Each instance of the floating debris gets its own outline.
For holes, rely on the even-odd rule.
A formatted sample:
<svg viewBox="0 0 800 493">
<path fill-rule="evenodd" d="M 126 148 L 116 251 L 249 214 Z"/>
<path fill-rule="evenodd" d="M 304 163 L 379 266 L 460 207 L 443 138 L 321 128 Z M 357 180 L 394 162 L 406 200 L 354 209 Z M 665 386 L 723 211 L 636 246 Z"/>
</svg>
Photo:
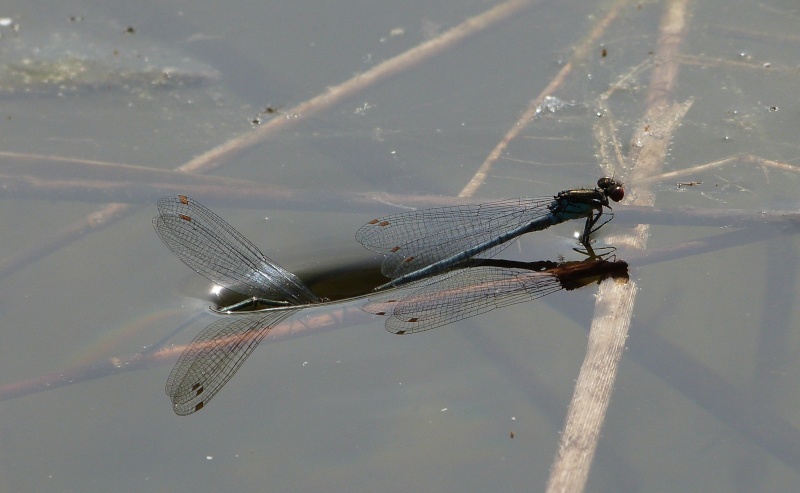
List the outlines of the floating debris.
<svg viewBox="0 0 800 493">
<path fill-rule="evenodd" d="M 553 96 L 546 96 L 537 108 L 535 112 L 534 118 L 540 118 L 547 114 L 553 114 L 566 108 L 572 108 L 578 105 L 574 102 L 567 102 Z"/>
</svg>

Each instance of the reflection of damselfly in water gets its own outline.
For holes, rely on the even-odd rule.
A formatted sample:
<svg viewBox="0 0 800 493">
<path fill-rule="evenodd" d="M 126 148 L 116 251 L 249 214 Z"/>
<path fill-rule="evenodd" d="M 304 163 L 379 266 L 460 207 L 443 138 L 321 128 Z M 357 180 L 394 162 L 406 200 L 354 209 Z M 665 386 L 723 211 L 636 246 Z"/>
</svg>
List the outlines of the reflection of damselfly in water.
<svg viewBox="0 0 800 493">
<path fill-rule="evenodd" d="M 355 238 L 367 248 L 385 255 L 381 273 L 393 280 L 375 289 L 397 286 L 449 270 L 474 257 L 491 257 L 509 245 L 511 240 L 526 233 L 541 230 L 572 219 L 587 218 L 580 240 L 588 248 L 589 236 L 609 220 L 597 225 L 606 207 L 610 209 L 609 199 L 618 203 L 624 196 L 623 185 L 610 177 L 598 179 L 597 188 L 565 190 L 553 197 L 522 198 L 475 204 L 410 211 L 374 219 L 359 229 Z"/>
<path fill-rule="evenodd" d="M 201 205 L 184 196 L 163 198 L 159 203 L 159 215 L 154 220 L 156 231 L 172 251 L 193 269 L 213 281 L 247 295 L 286 304 L 277 307 L 231 315 L 208 326 L 189 344 L 169 376 L 165 389 L 177 414 L 187 415 L 202 409 L 231 378 L 273 327 L 309 305 L 319 306 L 324 304 L 293 275 L 273 262 L 223 220 Z M 394 291 L 379 294 L 363 308 L 370 313 L 389 314 L 386 324 L 388 331 L 398 334 L 426 330 L 483 313 L 499 307 L 539 298 L 562 289 L 570 290 L 610 276 L 619 277 L 626 275 L 627 264 L 595 258 L 583 262 L 565 263 L 542 262 L 526 263 L 482 259 L 478 267 L 465 267 L 414 282 Z M 384 298 L 390 294 L 400 295 L 390 299 Z"/>
</svg>

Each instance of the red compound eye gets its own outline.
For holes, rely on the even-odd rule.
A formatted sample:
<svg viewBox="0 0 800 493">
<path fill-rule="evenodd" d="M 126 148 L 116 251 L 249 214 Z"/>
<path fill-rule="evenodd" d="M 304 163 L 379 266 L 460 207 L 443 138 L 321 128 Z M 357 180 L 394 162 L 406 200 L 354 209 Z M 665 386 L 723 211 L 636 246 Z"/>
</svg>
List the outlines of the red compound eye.
<svg viewBox="0 0 800 493">
<path fill-rule="evenodd" d="M 614 188 L 609 192 L 607 194 L 610 199 L 615 202 L 620 202 L 624 197 L 624 189 L 622 186 L 618 186 Z"/>
</svg>

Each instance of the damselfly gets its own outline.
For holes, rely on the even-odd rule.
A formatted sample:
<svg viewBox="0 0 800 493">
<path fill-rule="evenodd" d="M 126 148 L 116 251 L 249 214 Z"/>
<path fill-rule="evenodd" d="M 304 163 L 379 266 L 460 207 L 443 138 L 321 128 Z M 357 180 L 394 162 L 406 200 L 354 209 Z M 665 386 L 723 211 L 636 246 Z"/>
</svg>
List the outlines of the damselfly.
<svg viewBox="0 0 800 493">
<path fill-rule="evenodd" d="M 183 195 L 162 198 L 158 203 L 159 214 L 154 220 L 155 229 L 168 247 L 191 268 L 215 283 L 267 303 L 279 303 L 283 306 L 232 315 L 208 325 L 185 349 L 169 376 L 165 388 L 177 415 L 187 415 L 202 409 L 234 375 L 249 356 L 275 326 L 310 305 L 319 306 L 325 304 L 295 276 L 268 258 L 224 220 L 203 206 Z M 572 289 L 625 270 L 626 263 L 595 259 L 572 264 L 545 262 L 523 263 L 498 260 L 482 260 L 479 267 L 464 267 L 472 262 L 461 263 L 459 269 L 414 282 L 395 292 L 381 293 L 378 297 L 401 293 L 410 293 L 391 299 L 374 299 L 363 308 L 370 313 L 391 314 L 385 325 L 388 331 L 398 334 L 426 330 L 489 311 L 495 308 L 538 298 L 562 289 Z"/>
<path fill-rule="evenodd" d="M 244 362 L 267 335 L 271 329 L 290 316 L 301 310 L 304 306 L 287 306 L 232 315 L 211 324 L 195 337 L 183 352 L 169 375 L 165 388 L 167 394 L 172 402 L 174 412 L 179 415 L 189 415 L 203 408 L 235 374 Z"/>
<path fill-rule="evenodd" d="M 557 264 L 550 262 L 520 262 L 488 260 L 477 266 L 461 268 L 407 284 L 389 297 L 373 299 L 362 308 L 366 311 L 378 315 L 388 315 L 385 325 L 388 331 L 397 334 L 420 332 L 488 312 L 497 308 L 536 299 L 561 290 L 572 290 L 608 278 L 627 279 L 627 263 L 623 261 L 611 261 L 596 257 L 582 261 Z M 549 264 L 543 271 L 542 264 Z M 397 297 L 398 292 L 406 294 Z"/>
<path fill-rule="evenodd" d="M 158 215 L 153 220 L 154 228 L 162 240 L 177 257 L 195 271 L 218 285 L 249 297 L 248 303 L 256 301 L 270 305 L 292 305 L 320 302 L 319 298 L 313 293 L 293 274 L 287 271 L 266 256 L 254 245 L 225 221 L 207 208 L 183 195 L 162 197 L 158 202 Z M 228 311 L 238 308 L 239 304 L 221 309 Z"/>
<path fill-rule="evenodd" d="M 571 290 L 609 277 L 627 278 L 627 263 L 594 258 L 581 262 L 558 263 L 552 262 L 536 262 L 526 263 L 497 260 L 490 260 L 477 267 L 465 267 L 411 283 L 397 290 L 379 294 L 361 308 L 369 313 L 388 316 L 385 326 L 390 333 L 401 334 L 423 331 L 481 314 L 500 307 L 536 299 L 561 290 Z M 184 351 L 170 374 L 165 389 L 171 400 L 176 414 L 187 415 L 202 409 L 234 375 L 272 328 L 309 305 L 272 308 L 229 316 L 210 325 L 199 334 Z"/>
<path fill-rule="evenodd" d="M 154 228 L 162 240 L 178 258 L 195 271 L 218 285 L 252 298 L 242 303 L 218 311 L 229 312 L 247 303 L 258 302 L 281 307 L 217 321 L 202 331 L 187 348 L 170 374 L 165 389 L 177 414 L 189 414 L 203 407 L 234 374 L 271 328 L 298 310 L 304 305 L 322 302 L 295 275 L 287 271 L 266 256 L 254 245 L 225 221 L 207 208 L 183 195 L 162 197 L 158 203 L 158 214 L 153 220 Z"/>
<path fill-rule="evenodd" d="M 596 188 L 565 190 L 553 197 L 522 198 L 475 204 L 409 211 L 372 220 L 357 231 L 356 239 L 367 248 L 385 255 L 381 273 L 393 280 L 377 288 L 377 290 L 400 285 L 449 270 L 474 257 L 491 257 L 509 245 L 511 240 L 525 233 L 541 230 L 572 219 L 587 218 L 580 241 L 588 247 L 589 236 L 611 219 L 597 225 L 606 207 L 610 210 L 609 199 L 617 203 L 625 196 L 621 182 L 607 177 L 598 180 Z"/>
</svg>

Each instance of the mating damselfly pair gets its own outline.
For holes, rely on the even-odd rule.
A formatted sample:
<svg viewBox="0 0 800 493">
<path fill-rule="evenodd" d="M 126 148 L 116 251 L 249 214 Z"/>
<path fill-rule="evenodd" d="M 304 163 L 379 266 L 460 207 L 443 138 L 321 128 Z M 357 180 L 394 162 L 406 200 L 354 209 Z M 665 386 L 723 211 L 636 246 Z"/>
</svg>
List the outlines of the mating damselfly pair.
<svg viewBox="0 0 800 493">
<path fill-rule="evenodd" d="M 566 190 L 551 198 L 528 198 L 406 212 L 373 220 L 359 230 L 356 237 L 366 247 L 386 254 L 381 271 L 393 280 L 377 289 L 400 287 L 397 291 L 375 294 L 362 308 L 368 312 L 387 316 L 386 329 L 397 334 L 423 331 L 486 312 L 498 307 L 535 299 L 563 289 L 569 290 L 611 276 L 624 276 L 627 272 L 627 263 L 599 258 L 568 264 L 495 261 L 490 259 L 518 236 L 575 218 L 587 218 L 580 241 L 588 246 L 589 236 L 607 221 L 597 225 L 610 200 L 620 201 L 624 193 L 620 184 L 609 178 L 601 178 L 596 189 Z M 155 229 L 166 245 L 188 266 L 213 282 L 271 307 L 218 320 L 202 331 L 189 345 L 170 374 L 166 387 L 176 414 L 190 414 L 200 409 L 220 390 L 273 327 L 305 307 L 325 303 L 295 276 L 264 255 L 259 249 L 221 218 L 185 195 L 163 197 L 158 203 L 159 214 L 153 220 Z M 222 309 L 231 312 L 242 304 Z"/>
</svg>

